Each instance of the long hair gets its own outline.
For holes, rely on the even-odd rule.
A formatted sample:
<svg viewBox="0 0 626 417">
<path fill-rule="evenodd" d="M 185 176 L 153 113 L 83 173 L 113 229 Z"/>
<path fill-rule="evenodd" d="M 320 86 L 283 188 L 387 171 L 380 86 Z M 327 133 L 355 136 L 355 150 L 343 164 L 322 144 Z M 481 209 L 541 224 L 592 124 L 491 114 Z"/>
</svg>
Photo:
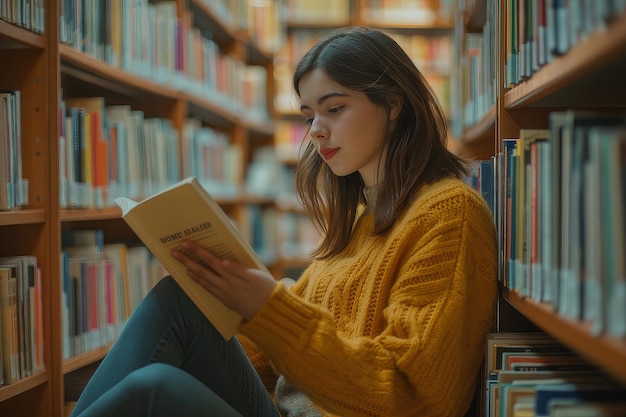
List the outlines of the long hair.
<svg viewBox="0 0 626 417">
<path fill-rule="evenodd" d="M 389 115 L 394 100 L 400 97 L 402 104 L 395 128 L 386 140 L 387 152 L 380 162 L 384 175 L 380 180 L 377 200 L 372 210 L 374 218 L 374 235 L 384 235 L 407 209 L 420 187 L 444 177 L 458 177 L 468 172 L 464 162 L 446 149 L 447 127 L 445 115 L 432 89 L 405 51 L 388 35 L 381 31 L 362 27 L 349 27 L 336 30 L 320 40 L 305 54 L 296 68 L 293 81 L 294 90 L 300 97 L 300 82 L 303 76 L 316 68 L 322 70 L 331 79 L 346 88 L 364 93 L 371 102 L 385 109 Z M 363 192 L 364 182 L 358 172 L 343 176 L 336 176 L 315 150 L 312 143 L 303 143 L 304 148 L 296 170 L 296 187 L 299 197 L 317 229 L 322 233 L 323 239 L 313 254 L 318 260 L 338 255 L 349 243 L 358 208 L 365 200 Z"/>
</svg>

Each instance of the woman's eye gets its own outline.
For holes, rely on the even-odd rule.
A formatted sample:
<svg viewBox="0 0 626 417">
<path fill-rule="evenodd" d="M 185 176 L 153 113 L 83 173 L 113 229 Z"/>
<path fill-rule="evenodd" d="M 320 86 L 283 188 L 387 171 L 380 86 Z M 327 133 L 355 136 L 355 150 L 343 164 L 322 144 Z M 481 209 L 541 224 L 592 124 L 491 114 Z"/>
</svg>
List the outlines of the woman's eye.
<svg viewBox="0 0 626 417">
<path fill-rule="evenodd" d="M 306 118 L 305 120 L 305 124 L 310 125 L 312 124 L 314 119 L 312 118 Z"/>
<path fill-rule="evenodd" d="M 343 107 L 344 106 L 340 106 L 338 107 L 334 107 L 329 109 L 329 112 L 332 113 L 336 113 L 340 111 Z"/>
</svg>

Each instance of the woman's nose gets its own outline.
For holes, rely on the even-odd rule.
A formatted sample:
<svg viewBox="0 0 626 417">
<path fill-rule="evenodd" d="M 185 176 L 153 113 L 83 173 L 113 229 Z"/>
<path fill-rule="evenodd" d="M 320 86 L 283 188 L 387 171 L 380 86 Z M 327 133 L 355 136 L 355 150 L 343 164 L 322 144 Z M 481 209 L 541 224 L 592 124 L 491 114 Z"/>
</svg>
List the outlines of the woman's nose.
<svg viewBox="0 0 626 417">
<path fill-rule="evenodd" d="M 309 133 L 312 138 L 316 140 L 324 140 L 328 138 L 328 130 L 317 118 L 312 121 Z"/>
</svg>

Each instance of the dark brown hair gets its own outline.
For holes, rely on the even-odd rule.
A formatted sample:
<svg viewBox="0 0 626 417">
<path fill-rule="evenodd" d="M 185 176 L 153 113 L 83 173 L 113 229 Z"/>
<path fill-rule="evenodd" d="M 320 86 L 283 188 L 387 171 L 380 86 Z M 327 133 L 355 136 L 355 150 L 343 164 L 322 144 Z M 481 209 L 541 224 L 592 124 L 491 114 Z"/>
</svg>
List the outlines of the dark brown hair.
<svg viewBox="0 0 626 417">
<path fill-rule="evenodd" d="M 317 42 L 302 58 L 295 71 L 293 83 L 296 93 L 300 95 L 299 84 L 303 76 L 316 68 L 322 70 L 330 79 L 351 90 L 363 92 L 371 102 L 385 109 L 389 113 L 392 106 L 391 100 L 402 99 L 402 105 L 395 129 L 387 139 L 387 153 L 382 163 L 384 175 L 379 184 L 378 197 L 372 210 L 375 224 L 374 234 L 381 235 L 387 232 L 407 209 L 421 186 L 449 176 L 459 177 L 467 172 L 463 161 L 446 149 L 447 131 L 446 118 L 434 93 L 423 76 L 403 49 L 388 35 L 381 31 L 362 27 L 350 27 L 336 30 Z M 340 177 L 334 174 L 316 151 L 310 141 L 305 141 L 304 148 L 296 170 L 296 184 L 298 195 L 317 228 L 323 233 L 323 239 L 313 255 L 320 259 L 328 258 L 340 253 L 349 243 L 359 204 L 364 203 L 364 182 L 358 172 Z"/>
</svg>

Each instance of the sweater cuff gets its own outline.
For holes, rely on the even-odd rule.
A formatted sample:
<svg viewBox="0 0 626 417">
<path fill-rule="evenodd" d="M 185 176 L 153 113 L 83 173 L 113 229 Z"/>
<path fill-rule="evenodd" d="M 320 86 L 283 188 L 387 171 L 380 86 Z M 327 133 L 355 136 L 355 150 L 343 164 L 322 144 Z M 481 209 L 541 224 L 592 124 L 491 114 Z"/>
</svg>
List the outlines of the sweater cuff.
<svg viewBox="0 0 626 417">
<path fill-rule="evenodd" d="M 240 325 L 239 332 L 246 336 L 270 357 L 274 357 L 274 354 L 280 354 L 286 347 L 295 352 L 300 352 L 308 345 L 309 337 L 313 332 L 306 329 L 315 325 L 319 313 L 315 307 L 296 295 L 288 291 L 284 283 L 279 282 L 268 300 L 252 319 Z"/>
</svg>

